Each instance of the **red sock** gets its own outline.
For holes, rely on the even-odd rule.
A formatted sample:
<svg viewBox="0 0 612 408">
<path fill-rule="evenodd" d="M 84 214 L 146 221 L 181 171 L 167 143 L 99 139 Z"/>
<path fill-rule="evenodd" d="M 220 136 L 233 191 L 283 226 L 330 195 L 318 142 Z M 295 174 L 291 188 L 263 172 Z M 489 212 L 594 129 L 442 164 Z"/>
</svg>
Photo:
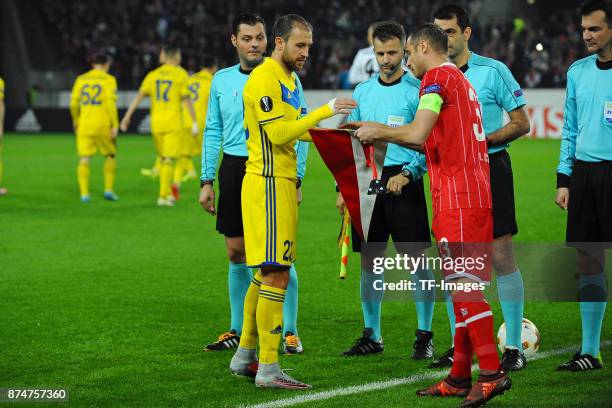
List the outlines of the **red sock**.
<svg viewBox="0 0 612 408">
<path fill-rule="evenodd" d="M 471 369 L 473 353 L 473 348 L 468 334 L 468 330 L 463 316 L 461 315 L 459 305 L 458 303 L 454 303 L 455 318 L 456 320 L 455 325 L 454 348 L 453 365 L 451 369 L 450 376 L 455 380 L 459 381 L 471 378 Z"/>
<path fill-rule="evenodd" d="M 459 315 L 463 315 L 463 321 L 466 323 L 470 341 L 474 351 L 478 357 L 480 370 L 498 371 L 500 364 L 499 358 L 494 340 L 494 325 L 492 312 L 490 306 L 483 298 L 482 301 L 474 302 L 459 302 Z"/>
</svg>

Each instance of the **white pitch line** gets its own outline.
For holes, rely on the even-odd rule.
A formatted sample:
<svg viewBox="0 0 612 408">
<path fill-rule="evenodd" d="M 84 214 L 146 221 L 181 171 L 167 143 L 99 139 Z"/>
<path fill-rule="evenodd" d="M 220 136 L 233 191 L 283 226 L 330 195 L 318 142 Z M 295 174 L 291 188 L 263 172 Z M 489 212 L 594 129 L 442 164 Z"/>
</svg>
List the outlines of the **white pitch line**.
<svg viewBox="0 0 612 408">
<path fill-rule="evenodd" d="M 306 394 L 290 398 L 283 399 L 252 405 L 240 405 L 239 408 L 273 408 L 286 407 L 309 402 L 329 399 L 342 396 L 385 389 L 401 385 L 416 383 L 426 380 L 442 377 L 448 374 L 448 368 L 443 370 L 429 371 L 412 375 L 407 377 L 368 383 L 360 385 L 333 389 L 314 393 Z M 571 352 L 580 348 L 580 345 L 573 345 L 564 348 L 538 353 L 528 361 L 534 361 Z M 612 340 L 608 340 L 600 343 L 602 348 L 612 345 Z M 472 367 L 473 372 L 477 369 L 477 366 L 475 363 Z"/>
</svg>

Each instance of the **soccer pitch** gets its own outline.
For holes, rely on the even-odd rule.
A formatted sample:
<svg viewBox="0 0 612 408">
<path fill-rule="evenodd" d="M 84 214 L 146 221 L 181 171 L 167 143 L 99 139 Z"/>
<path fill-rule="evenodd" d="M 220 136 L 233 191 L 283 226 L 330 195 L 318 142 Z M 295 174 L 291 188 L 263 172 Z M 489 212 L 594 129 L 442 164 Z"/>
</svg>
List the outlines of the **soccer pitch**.
<svg viewBox="0 0 612 408">
<path fill-rule="evenodd" d="M 204 212 L 197 203 L 198 181 L 185 185 L 176 208 L 156 208 L 158 184 L 139 175 L 139 168 L 152 166 L 155 154 L 149 137 L 120 135 L 116 189 L 120 202 L 102 201 L 102 158 L 92 160 L 92 203 L 82 204 L 78 198 L 74 136 L 64 134 L 39 136 L 8 134 L 4 141 L 4 181 L 10 195 L 0 198 L 0 298 L 2 302 L 0 345 L 0 387 L 69 389 L 69 406 L 185 406 L 229 407 L 267 403 L 297 396 L 308 407 L 360 406 L 365 407 L 455 407 L 461 400 L 416 398 L 415 390 L 433 381 L 424 363 L 410 360 L 417 321 L 413 304 L 394 302 L 383 303 L 382 323 L 386 349 L 382 355 L 349 359 L 338 356 L 362 333 L 357 257 L 350 256 L 348 280 L 338 280 L 339 252 L 336 243 L 340 219 L 334 205 L 336 195 L 332 178 L 312 145 L 299 215 L 297 267 L 300 278 L 300 309 L 298 325 L 306 352 L 301 356 L 281 356 L 281 364 L 293 376 L 314 386 L 311 392 L 298 392 L 255 389 L 254 383 L 231 376 L 227 369 L 232 352 L 204 353 L 202 347 L 228 328 L 227 262 L 223 239 L 214 229 L 214 218 Z M 498 407 L 612 407 L 610 368 L 612 364 L 612 344 L 603 349 L 604 369 L 581 373 L 556 373 L 553 368 L 573 355 L 581 341 L 578 304 L 533 302 L 525 305 L 525 316 L 537 325 L 543 338 L 538 360 L 530 362 L 526 370 L 512 374 L 513 390 L 489 404 Z M 514 168 L 519 234 L 516 239 L 521 242 L 561 242 L 564 238 L 565 214 L 554 205 L 555 173 L 560 141 L 526 140 L 514 143 L 510 150 Z M 445 306 L 438 302 L 434 319 L 434 342 L 438 353 L 447 350 L 450 341 Z M 601 340 L 612 340 L 611 312 L 607 312 Z M 503 322 L 498 304 L 493 304 L 496 328 Z M 263 406 L 288 406 L 280 402 Z"/>
</svg>

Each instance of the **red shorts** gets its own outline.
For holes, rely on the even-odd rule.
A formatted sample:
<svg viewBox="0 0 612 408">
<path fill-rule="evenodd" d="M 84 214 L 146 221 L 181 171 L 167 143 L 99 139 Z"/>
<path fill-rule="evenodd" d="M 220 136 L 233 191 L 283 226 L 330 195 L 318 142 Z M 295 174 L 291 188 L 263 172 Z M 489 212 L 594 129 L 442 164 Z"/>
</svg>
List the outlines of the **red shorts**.
<svg viewBox="0 0 612 408">
<path fill-rule="evenodd" d="M 492 266 L 493 219 L 491 209 L 472 208 L 470 209 L 456 209 L 442 211 L 435 216 L 432 225 L 432 230 L 437 242 L 440 255 L 442 259 L 442 267 L 446 279 L 467 278 L 482 282 L 490 282 Z"/>
</svg>

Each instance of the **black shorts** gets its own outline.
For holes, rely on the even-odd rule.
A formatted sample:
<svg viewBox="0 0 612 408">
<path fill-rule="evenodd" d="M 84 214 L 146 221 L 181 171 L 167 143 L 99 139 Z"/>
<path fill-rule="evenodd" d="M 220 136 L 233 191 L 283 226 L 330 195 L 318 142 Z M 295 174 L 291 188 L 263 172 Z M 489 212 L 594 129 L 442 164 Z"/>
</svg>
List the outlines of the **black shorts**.
<svg viewBox="0 0 612 408">
<path fill-rule="evenodd" d="M 570 188 L 566 234 L 567 243 L 597 242 L 612 244 L 612 162 L 585 162 L 576 160 L 573 167 L 573 173 L 570 179 Z M 604 245 L 610 248 L 611 245 Z"/>
<path fill-rule="evenodd" d="M 512 167 L 510 157 L 505 149 L 489 155 L 490 177 L 493 211 L 493 237 L 496 238 L 509 234 L 514 235 L 518 233 L 518 229 L 515 212 L 515 204 Z"/>
<path fill-rule="evenodd" d="M 377 196 L 374 207 L 367 242 L 376 242 L 387 243 L 390 236 L 394 243 L 404 242 L 409 243 L 426 243 L 421 247 L 424 249 L 431 246 L 431 242 L 428 219 L 427 206 L 425 199 L 423 180 L 422 178 L 405 186 L 399 196 L 392 194 L 382 194 Z M 394 176 L 401 172 L 402 166 L 387 166 L 383 168 L 381 179 L 385 185 L 390 177 Z M 362 243 L 360 236 L 352 224 L 351 228 L 352 246 L 354 252 L 360 252 Z M 400 250 L 396 244 L 396 250 Z"/>
<path fill-rule="evenodd" d="M 242 219 L 241 202 L 241 195 L 242 183 L 245 173 L 247 157 L 235 156 L 224 153 L 219 170 L 218 180 L 219 196 L 218 201 L 216 229 L 222 234 L 231 238 L 244 236 Z"/>
</svg>

